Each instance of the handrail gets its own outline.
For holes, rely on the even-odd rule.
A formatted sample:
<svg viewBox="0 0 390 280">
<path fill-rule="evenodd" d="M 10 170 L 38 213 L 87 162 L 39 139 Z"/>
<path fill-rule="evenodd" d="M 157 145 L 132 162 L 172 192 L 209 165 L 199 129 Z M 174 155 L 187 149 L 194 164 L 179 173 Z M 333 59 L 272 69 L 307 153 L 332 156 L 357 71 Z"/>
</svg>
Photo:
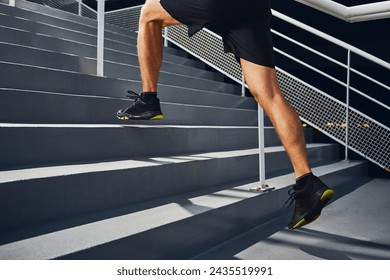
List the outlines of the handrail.
<svg viewBox="0 0 390 280">
<path fill-rule="evenodd" d="M 350 7 L 345 6 L 341 4 L 331 0 L 296 0 L 296 1 L 329 14 L 352 23 L 362 21 L 379 19 L 386 18 L 390 17 L 390 1 L 380 1 L 373 3 L 358 5 Z"/>
</svg>

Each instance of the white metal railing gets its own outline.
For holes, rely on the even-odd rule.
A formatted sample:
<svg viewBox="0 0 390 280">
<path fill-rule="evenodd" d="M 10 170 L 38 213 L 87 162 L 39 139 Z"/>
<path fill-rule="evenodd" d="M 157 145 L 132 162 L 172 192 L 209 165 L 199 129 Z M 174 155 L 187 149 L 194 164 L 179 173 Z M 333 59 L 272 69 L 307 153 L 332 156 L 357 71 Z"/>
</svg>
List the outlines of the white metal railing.
<svg viewBox="0 0 390 280">
<path fill-rule="evenodd" d="M 97 19 L 98 23 L 97 46 L 97 75 L 100 76 L 104 76 L 104 40 L 105 34 L 104 36 L 105 28 L 105 15 L 104 17 L 105 11 L 105 0 L 99 0 L 98 3 Z"/>
<path fill-rule="evenodd" d="M 276 30 L 272 30 L 273 34 L 290 42 L 344 69 L 346 73 L 346 80 L 341 80 L 281 49 L 284 46 L 275 46 L 275 52 L 305 67 L 310 71 L 315 72 L 345 88 L 345 103 L 283 70 L 277 67 L 278 80 L 281 88 L 287 99 L 296 109 L 302 120 L 345 146 L 345 160 L 349 159 L 348 150 L 352 150 L 375 163 L 390 172 L 390 128 L 349 105 L 351 93 L 359 95 L 381 107 L 388 113 L 389 105 L 352 86 L 350 78 L 352 74 L 357 75 L 385 90 L 385 94 L 389 94 L 390 86 L 384 82 L 361 72 L 351 66 L 351 54 L 357 55 L 366 59 L 388 71 L 390 67 L 389 63 L 316 29 L 295 20 L 276 11 L 272 11 L 273 16 L 319 37 L 345 50 L 346 64 Z M 185 26 L 172 26 L 164 31 L 165 39 L 187 51 L 242 85 L 244 90 L 245 83 L 240 66 L 233 55 L 224 53 L 221 37 L 204 28 L 190 39 Z M 105 13 L 106 22 L 131 29 L 138 29 L 138 22 L 141 6 L 138 6 Z M 259 110 L 260 181 L 264 186 L 264 159 L 263 140 L 262 110 Z M 102 55 L 98 58 L 103 61 Z"/>
<path fill-rule="evenodd" d="M 335 1 L 329 0 L 296 0 L 296 1 L 329 14 L 349 22 L 357 22 L 371 20 L 386 18 L 390 17 L 390 1 L 379 1 L 377 2 L 359 5 L 349 7 L 341 4 Z"/>
<path fill-rule="evenodd" d="M 373 98 L 369 95 L 351 86 L 350 78 L 352 73 L 356 74 L 372 82 L 386 90 L 386 94 L 389 94 L 390 86 L 383 83 L 351 67 L 351 54 L 353 53 L 366 59 L 382 67 L 388 71 L 390 68 L 390 63 L 389 63 L 344 42 L 286 16 L 276 11 L 272 11 L 274 16 L 305 30 L 330 42 L 342 48 L 346 51 L 346 65 L 332 58 L 301 44 L 281 33 L 273 30 L 274 34 L 278 35 L 326 59 L 331 62 L 336 64 L 346 69 L 346 82 L 342 81 L 327 74 L 318 69 L 316 69 L 298 59 L 292 57 L 277 48 L 274 50 L 284 55 L 320 74 L 345 87 L 346 93 L 346 102 L 344 103 L 345 111 L 345 123 L 341 122 L 345 134 L 344 141 L 340 135 L 326 131 L 317 123 L 313 122 L 313 117 L 306 116 L 306 121 L 310 123 L 330 136 L 345 145 L 345 160 L 348 160 L 348 149 L 353 150 L 361 155 L 366 157 L 379 165 L 383 168 L 389 170 L 390 164 L 390 148 L 388 144 L 390 140 L 390 129 L 384 125 L 377 122 L 373 119 L 350 107 L 350 98 L 351 92 L 360 95 L 385 109 L 390 112 L 390 107 L 386 104 Z M 354 145 L 350 133 L 351 128 L 359 124 L 359 122 L 355 123 L 351 122 L 351 115 L 357 114 L 364 118 L 364 123 L 371 123 L 372 132 L 375 126 L 379 131 L 383 132 L 382 137 L 384 136 L 387 144 L 384 141 L 385 153 L 383 158 L 379 154 L 374 158 L 361 152 L 361 150 L 356 147 L 360 145 Z M 288 86 L 285 86 L 285 92 L 288 92 Z M 297 103 L 298 111 L 301 106 Z M 366 137 L 371 138 L 367 133 Z M 382 146 L 377 148 L 382 150 Z M 322 93 L 323 97 L 326 94 Z M 326 108 L 331 110 L 333 108 Z"/>
</svg>

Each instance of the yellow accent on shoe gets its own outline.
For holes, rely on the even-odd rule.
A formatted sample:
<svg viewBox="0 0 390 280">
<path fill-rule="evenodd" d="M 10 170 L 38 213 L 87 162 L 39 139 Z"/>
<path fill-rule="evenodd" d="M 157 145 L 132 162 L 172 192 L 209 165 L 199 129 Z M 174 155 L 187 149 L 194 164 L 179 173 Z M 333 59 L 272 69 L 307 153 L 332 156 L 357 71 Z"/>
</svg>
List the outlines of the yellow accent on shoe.
<svg viewBox="0 0 390 280">
<path fill-rule="evenodd" d="M 303 226 L 307 224 L 308 223 L 304 220 L 306 219 L 303 219 L 301 220 L 292 227 L 291 230 L 294 230 Z"/>
<path fill-rule="evenodd" d="M 335 192 L 331 189 L 329 189 L 325 191 L 322 195 L 320 199 L 322 201 L 324 201 L 326 199 L 331 199 L 333 197 L 334 193 Z"/>
<path fill-rule="evenodd" d="M 304 219 L 301 220 L 292 227 L 291 230 L 294 230 L 306 225 L 315 221 L 321 214 L 320 214 L 316 216 L 315 216 L 312 221 L 308 222 Z"/>
<path fill-rule="evenodd" d="M 160 120 L 164 118 L 164 117 L 161 113 L 160 115 L 156 115 L 156 116 L 150 119 L 151 120 Z"/>
</svg>

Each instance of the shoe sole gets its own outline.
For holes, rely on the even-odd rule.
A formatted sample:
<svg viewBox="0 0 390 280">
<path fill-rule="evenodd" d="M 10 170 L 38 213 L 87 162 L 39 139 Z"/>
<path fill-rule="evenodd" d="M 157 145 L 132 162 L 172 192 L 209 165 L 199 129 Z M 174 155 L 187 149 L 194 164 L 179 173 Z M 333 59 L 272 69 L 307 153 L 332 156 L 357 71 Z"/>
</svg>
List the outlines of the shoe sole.
<svg viewBox="0 0 390 280">
<path fill-rule="evenodd" d="M 120 120 L 162 120 L 164 118 L 163 114 L 152 115 L 148 114 L 147 115 L 135 116 L 130 115 L 126 116 L 118 116 L 116 117 Z"/>
<path fill-rule="evenodd" d="M 310 223 L 316 220 L 321 214 L 322 210 L 333 196 L 334 194 L 334 190 L 330 189 L 328 189 L 321 195 L 320 200 L 314 208 L 314 210 L 305 214 L 304 218 L 300 219 L 297 223 L 293 225 L 290 229 L 293 230 L 297 229 Z"/>
</svg>

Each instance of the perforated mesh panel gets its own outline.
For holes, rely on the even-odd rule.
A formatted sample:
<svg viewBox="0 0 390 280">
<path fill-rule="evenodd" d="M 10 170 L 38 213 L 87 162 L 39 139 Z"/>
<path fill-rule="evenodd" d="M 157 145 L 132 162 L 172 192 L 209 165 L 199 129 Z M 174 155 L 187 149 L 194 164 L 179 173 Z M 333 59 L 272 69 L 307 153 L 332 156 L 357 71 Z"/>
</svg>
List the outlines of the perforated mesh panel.
<svg viewBox="0 0 390 280">
<path fill-rule="evenodd" d="M 141 6 L 140 6 L 132 8 L 126 9 L 110 12 L 105 13 L 105 22 L 119 27 L 126 28 L 132 30 L 138 30 L 139 26 L 139 19 L 141 10 Z"/>
<path fill-rule="evenodd" d="M 345 144 L 346 132 L 346 105 L 330 96 L 302 82 L 283 71 L 278 70 L 278 78 L 280 86 L 290 104 L 295 107 L 302 120 L 303 120 L 340 143 Z M 386 169 L 390 168 L 390 147 L 389 143 L 390 137 L 390 129 L 356 110 L 350 107 L 349 113 L 348 142 L 349 148 Z"/>
<path fill-rule="evenodd" d="M 42 3 L 53 8 L 59 9 L 65 11 L 73 13 L 78 14 L 78 9 L 79 3 L 76 1 L 69 1 L 51 0 L 43 0 Z"/>
<path fill-rule="evenodd" d="M 80 13 L 82 16 L 94 19 L 98 18 L 97 17 L 96 12 L 91 9 L 83 4 L 80 5 L 78 1 L 72 0 L 42 0 L 42 3 L 50 7 L 69 12 L 75 14 L 79 14 L 79 7 L 81 8 L 81 12 Z"/>
<path fill-rule="evenodd" d="M 81 16 L 87 17 L 93 19 L 97 19 L 97 12 L 88 7 L 83 4 L 82 6 L 81 4 Z"/>
<path fill-rule="evenodd" d="M 345 129 L 335 129 L 330 123 L 340 125 L 345 124 L 345 116 L 346 108 L 344 104 L 316 90 L 288 74 L 280 70 L 278 72 L 278 79 L 280 87 L 286 98 L 295 109 L 302 119 L 319 128 L 320 130 L 329 134 L 342 142 L 345 138 Z"/>
<path fill-rule="evenodd" d="M 381 166 L 390 172 L 390 130 L 385 126 L 377 122 L 355 110 L 351 110 L 350 112 L 349 143 L 350 148 L 355 151 Z"/>
</svg>

